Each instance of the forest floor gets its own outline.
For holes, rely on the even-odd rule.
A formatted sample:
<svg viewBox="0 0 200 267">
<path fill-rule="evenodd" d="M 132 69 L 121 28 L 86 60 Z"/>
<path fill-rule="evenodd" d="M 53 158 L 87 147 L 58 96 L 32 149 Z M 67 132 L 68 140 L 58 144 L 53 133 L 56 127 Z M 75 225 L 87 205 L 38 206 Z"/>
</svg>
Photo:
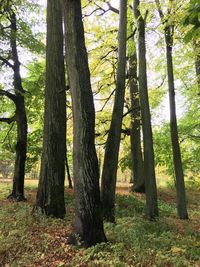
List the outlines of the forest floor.
<svg viewBox="0 0 200 267">
<path fill-rule="evenodd" d="M 96 245 L 96 246 L 86 249 L 76 246 L 67 245 L 67 235 L 71 232 L 74 214 L 74 202 L 72 190 L 67 189 L 65 195 L 67 215 L 64 220 L 49 218 L 41 215 L 33 216 L 31 213 L 35 199 L 37 182 L 26 182 L 26 192 L 27 202 L 12 202 L 7 200 L 6 197 L 10 191 L 11 183 L 7 181 L 0 182 L 0 266 L 5 267 L 26 267 L 30 266 L 35 267 L 90 266 L 115 266 L 119 267 L 128 266 L 147 266 L 151 267 L 156 266 L 188 266 L 200 267 L 200 192 L 195 190 L 187 190 L 188 202 L 189 220 L 180 221 L 176 216 L 175 194 L 174 190 L 165 188 L 159 188 L 159 200 L 160 218 L 154 222 L 147 221 L 144 216 L 145 200 L 144 195 L 129 192 L 129 185 L 119 184 L 117 189 L 116 206 L 116 225 L 105 223 L 105 231 L 109 242 Z"/>
</svg>

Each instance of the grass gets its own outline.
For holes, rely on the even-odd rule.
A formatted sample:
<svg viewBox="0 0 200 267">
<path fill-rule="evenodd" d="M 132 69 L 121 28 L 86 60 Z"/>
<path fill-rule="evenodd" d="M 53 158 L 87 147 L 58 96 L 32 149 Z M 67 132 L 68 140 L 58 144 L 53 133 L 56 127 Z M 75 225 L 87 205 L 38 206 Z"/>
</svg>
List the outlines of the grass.
<svg viewBox="0 0 200 267">
<path fill-rule="evenodd" d="M 130 194 L 127 187 L 120 186 L 116 199 L 116 226 L 105 222 L 105 231 L 109 242 L 96 245 L 96 246 L 86 249 L 68 245 L 66 237 L 70 232 L 74 214 L 74 200 L 72 191 L 67 190 L 65 199 L 67 210 L 67 214 L 64 220 L 49 218 L 40 215 L 34 216 L 31 215 L 32 207 L 35 201 L 36 183 L 33 184 L 29 181 L 26 185 L 26 196 L 29 200 L 25 203 L 17 203 L 6 200 L 8 194 L 10 189 L 10 183 L 0 183 L 0 266 L 12 267 L 19 266 L 45 266 L 57 267 L 66 266 L 103 266 L 114 266 L 118 267 L 129 266 L 179 266 L 196 267 L 200 266 L 200 206 L 199 202 L 200 196 L 200 191 L 188 190 L 188 207 L 190 220 L 184 221 L 179 220 L 176 216 L 175 193 L 170 189 L 159 189 L 159 204 L 160 216 L 159 220 L 152 222 L 147 221 L 144 216 L 145 202 L 144 196 L 139 194 Z"/>
</svg>

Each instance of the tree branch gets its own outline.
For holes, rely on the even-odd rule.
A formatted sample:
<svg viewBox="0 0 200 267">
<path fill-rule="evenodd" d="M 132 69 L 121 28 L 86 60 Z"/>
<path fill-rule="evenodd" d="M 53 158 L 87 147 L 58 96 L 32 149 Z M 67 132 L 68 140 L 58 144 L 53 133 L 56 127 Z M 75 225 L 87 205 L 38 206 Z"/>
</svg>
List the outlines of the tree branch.
<svg viewBox="0 0 200 267">
<path fill-rule="evenodd" d="M 11 100 L 16 104 L 16 100 L 17 100 L 15 95 L 11 93 L 9 93 L 9 92 L 4 90 L 0 90 L 0 96 L 5 96 L 9 98 Z"/>
<path fill-rule="evenodd" d="M 8 137 L 9 139 L 9 135 L 14 125 L 14 120 L 10 127 L 2 143 L 4 143 L 5 142 Z M 9 145 L 11 149 L 12 152 L 13 149 L 11 147 L 10 142 L 10 138 L 9 140 Z"/>
<path fill-rule="evenodd" d="M 102 11 L 104 13 L 107 11 L 103 9 L 104 8 L 99 7 L 95 9 L 88 14 L 83 14 L 82 18 L 84 19 L 85 17 L 89 17 L 90 16 L 94 13 L 98 11 Z M 102 13 L 101 12 L 101 14 L 102 14 Z"/>
<path fill-rule="evenodd" d="M 109 97 L 108 97 L 106 101 L 100 110 L 96 111 L 98 112 L 102 112 L 105 107 L 110 99 L 115 92 L 116 90 L 115 88 L 111 93 Z"/>
<path fill-rule="evenodd" d="M 104 1 L 108 6 L 109 10 L 115 12 L 113 13 L 119 14 L 119 10 L 112 6 L 108 1 Z"/>
<path fill-rule="evenodd" d="M 161 8 L 161 5 L 159 0 L 155 0 L 156 6 L 160 17 L 162 21 L 164 17 L 164 16 L 163 12 Z"/>
<path fill-rule="evenodd" d="M 1 56 L 0 55 L 0 60 L 8 66 L 14 70 L 14 66 L 6 59 Z"/>
<path fill-rule="evenodd" d="M 0 122 L 4 122 L 10 124 L 15 121 L 16 121 L 16 116 L 14 115 L 13 117 L 7 118 L 0 118 Z"/>
</svg>

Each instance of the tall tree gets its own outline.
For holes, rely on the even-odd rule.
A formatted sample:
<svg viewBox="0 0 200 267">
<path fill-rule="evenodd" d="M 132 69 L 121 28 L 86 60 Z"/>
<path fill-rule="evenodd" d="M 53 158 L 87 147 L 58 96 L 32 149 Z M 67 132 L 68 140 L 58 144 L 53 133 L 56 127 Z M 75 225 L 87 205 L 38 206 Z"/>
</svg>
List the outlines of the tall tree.
<svg viewBox="0 0 200 267">
<path fill-rule="evenodd" d="M 129 86 L 131 105 L 131 125 L 130 130 L 131 152 L 132 169 L 133 175 L 133 185 L 132 190 L 136 192 L 145 192 L 144 175 L 144 165 L 142 152 L 141 147 L 141 126 L 140 128 L 141 120 L 140 104 L 139 95 L 138 81 L 137 72 L 137 57 L 135 44 L 134 37 L 130 40 L 131 44 L 133 44 L 129 47 L 133 48 L 133 51 L 130 51 L 129 60 L 129 69 L 128 73 L 129 79 Z"/>
<path fill-rule="evenodd" d="M 24 184 L 25 168 L 27 145 L 27 121 L 25 105 L 24 94 L 25 92 L 22 85 L 22 81 L 20 71 L 20 63 L 18 54 L 17 43 L 18 33 L 17 24 L 17 20 L 15 10 L 12 6 L 12 2 L 7 1 L 7 2 L 2 3 L 0 13 L 5 19 L 4 14 L 9 22 L 9 26 L 3 27 L 5 26 L 1 25 L 2 31 L 5 35 L 5 39 L 9 35 L 10 48 L 8 58 L 4 58 L 3 56 L 0 56 L 0 61 L 8 67 L 12 68 L 13 74 L 13 82 L 14 94 L 4 90 L 0 90 L 0 96 L 6 96 L 14 102 L 16 108 L 15 115 L 11 118 L 1 118 L 0 121 L 11 123 L 12 121 L 16 121 L 17 127 L 17 132 L 16 155 L 14 171 L 13 184 L 12 193 L 7 197 L 9 198 L 19 200 L 17 201 L 25 200 L 24 193 Z M 9 34 L 7 35 L 4 30 L 9 30 Z M 10 63 L 10 58 L 13 63 Z"/>
<path fill-rule="evenodd" d="M 145 180 L 146 202 L 146 213 L 147 217 L 151 220 L 158 216 L 157 193 L 156 181 L 155 176 L 155 170 L 153 142 L 151 122 L 151 117 L 148 96 L 147 80 L 146 61 L 146 56 L 145 33 L 145 26 L 146 18 L 143 17 L 140 11 L 140 0 L 134 0 L 133 7 L 134 15 L 137 23 L 138 39 L 138 49 L 139 71 L 139 91 L 141 107 L 142 123 L 143 136 L 144 154 L 144 170 Z"/>
<path fill-rule="evenodd" d="M 60 1 L 52 0 L 47 0 L 47 35 L 46 58 L 46 74 L 45 97 L 44 127 L 43 140 L 43 149 L 41 163 L 40 177 L 35 208 L 40 210 L 47 215 L 63 218 L 65 214 L 64 193 L 65 162 L 66 152 L 66 104 L 65 81 L 63 46 L 62 14 L 61 4 Z"/>
<path fill-rule="evenodd" d="M 168 9 L 168 13 L 166 18 L 161 8 L 160 0 L 156 0 L 156 3 L 159 14 L 164 25 L 164 29 L 166 48 L 167 69 L 168 81 L 169 100 L 170 110 L 170 128 L 173 157 L 174 167 L 176 183 L 177 207 L 178 215 L 180 219 L 187 219 L 188 217 L 187 209 L 186 204 L 186 196 L 185 189 L 184 176 L 182 164 L 180 147 L 179 142 L 177 122 L 176 112 L 175 91 L 174 79 L 173 62 L 172 52 L 173 44 L 173 37 L 174 27 L 173 23 L 170 23 L 168 19 L 172 11 L 172 3 L 170 3 L 170 8 Z"/>
<path fill-rule="evenodd" d="M 96 153 L 94 141 L 95 115 L 92 90 L 91 91 L 90 76 L 87 53 L 85 45 L 84 31 L 82 19 L 81 4 L 81 0 L 63 0 L 64 19 L 65 29 L 66 58 L 71 92 L 72 96 L 73 116 L 73 169 L 75 200 L 75 225 L 74 229 L 75 233 L 74 237 L 78 236 L 86 247 L 94 245 L 100 242 L 105 242 L 106 238 L 104 233 L 100 199 L 99 178 L 99 174 L 98 161 Z"/>
<path fill-rule="evenodd" d="M 118 57 L 117 76 L 115 97 L 111 123 L 106 144 L 104 160 L 102 175 L 102 189 L 101 196 L 103 207 L 104 218 L 108 221 L 115 222 L 115 212 L 114 208 L 115 204 L 115 200 L 116 178 L 117 174 L 118 160 L 120 141 L 122 121 L 124 104 L 125 87 L 125 83 L 126 53 L 127 17 L 127 0 L 120 0 L 120 12 L 119 27 L 118 40 L 119 44 L 118 53 Z"/>
</svg>

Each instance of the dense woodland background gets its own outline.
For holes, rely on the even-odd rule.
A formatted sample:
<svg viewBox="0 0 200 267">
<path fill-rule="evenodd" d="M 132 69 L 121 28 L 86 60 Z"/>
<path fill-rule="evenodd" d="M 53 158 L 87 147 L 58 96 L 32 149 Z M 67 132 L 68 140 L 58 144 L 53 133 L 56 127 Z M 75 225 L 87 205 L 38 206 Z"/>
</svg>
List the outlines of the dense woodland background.
<svg viewBox="0 0 200 267">
<path fill-rule="evenodd" d="M 113 1 L 61 1 L 1 0 L 0 5 L 0 177 L 2 207 L 0 221 L 9 217 L 7 227 L 3 223 L 0 233 L 3 245 L 0 255 L 0 265 L 5 266 L 57 266 L 199 266 L 199 205 L 198 201 L 200 185 L 200 126 L 199 122 L 200 74 L 200 5 L 197 0 Z M 12 245 L 18 242 L 19 236 L 25 236 L 18 247 Z M 36 249 L 35 241 L 41 243 L 41 250 Z M 70 188 L 65 191 L 64 184 Z M 77 246 L 85 248 L 77 250 Z"/>
</svg>

